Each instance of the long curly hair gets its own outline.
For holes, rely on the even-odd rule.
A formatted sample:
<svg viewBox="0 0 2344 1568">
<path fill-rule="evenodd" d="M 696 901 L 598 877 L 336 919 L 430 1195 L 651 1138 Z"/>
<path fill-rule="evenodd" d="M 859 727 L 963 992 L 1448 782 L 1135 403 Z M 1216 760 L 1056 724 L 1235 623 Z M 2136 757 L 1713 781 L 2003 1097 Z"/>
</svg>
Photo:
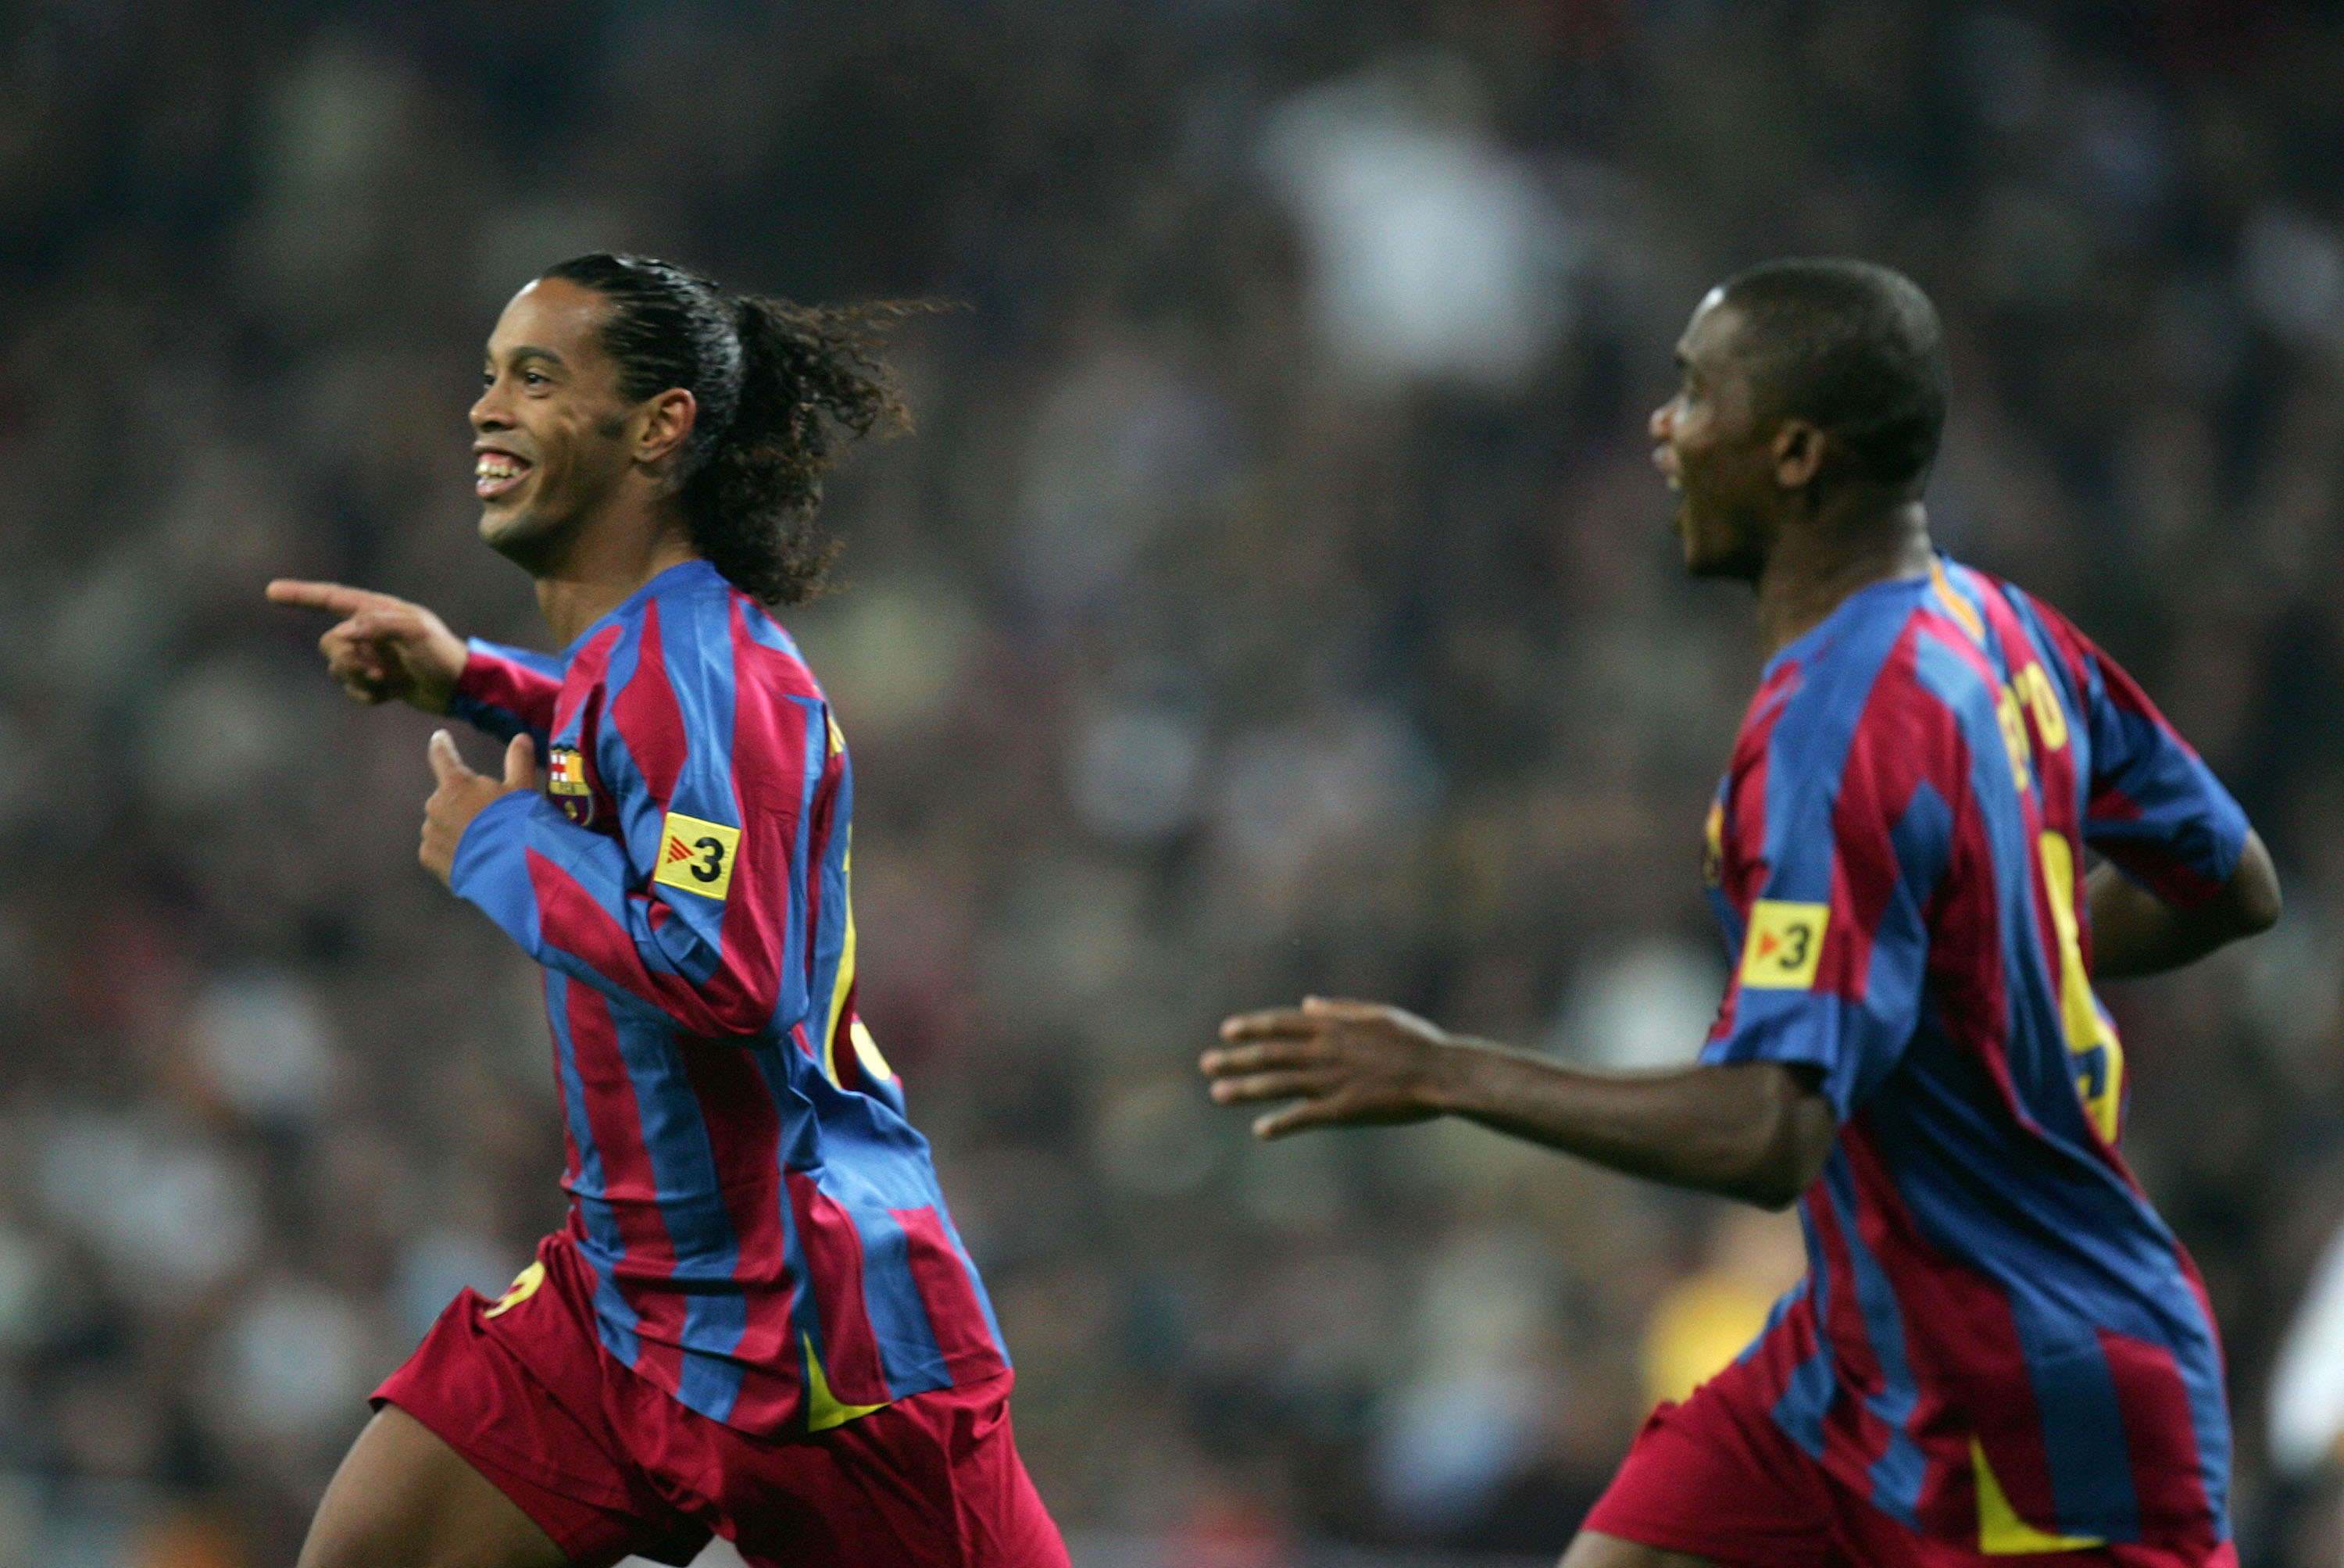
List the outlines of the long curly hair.
<svg viewBox="0 0 2344 1568">
<path fill-rule="evenodd" d="M 886 301 L 844 307 L 809 307 L 769 297 L 729 295 L 707 278 L 671 262 L 599 251 L 566 260 L 543 273 L 594 290 L 611 301 L 600 339 L 619 367 L 621 394 L 634 402 L 678 387 L 692 393 L 699 411 L 679 467 L 691 542 L 723 577 L 769 605 L 797 605 L 819 593 L 840 544 L 815 526 L 823 474 L 833 460 L 835 432 L 858 440 L 876 428 L 908 430 L 911 421 L 889 370 L 874 355 L 880 335 L 896 320 L 934 308 L 924 302 Z"/>
</svg>

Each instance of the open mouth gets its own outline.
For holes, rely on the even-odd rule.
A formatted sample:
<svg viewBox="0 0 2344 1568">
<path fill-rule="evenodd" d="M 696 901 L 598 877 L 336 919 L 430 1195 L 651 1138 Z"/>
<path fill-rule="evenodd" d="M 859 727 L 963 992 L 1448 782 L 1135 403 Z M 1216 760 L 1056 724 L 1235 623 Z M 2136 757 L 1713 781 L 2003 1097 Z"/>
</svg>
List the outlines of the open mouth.
<svg viewBox="0 0 2344 1568">
<path fill-rule="evenodd" d="M 508 494 L 519 487 L 530 472 L 532 465 L 515 455 L 500 450 L 489 450 L 476 452 L 475 493 L 481 501 L 493 501 Z"/>
</svg>

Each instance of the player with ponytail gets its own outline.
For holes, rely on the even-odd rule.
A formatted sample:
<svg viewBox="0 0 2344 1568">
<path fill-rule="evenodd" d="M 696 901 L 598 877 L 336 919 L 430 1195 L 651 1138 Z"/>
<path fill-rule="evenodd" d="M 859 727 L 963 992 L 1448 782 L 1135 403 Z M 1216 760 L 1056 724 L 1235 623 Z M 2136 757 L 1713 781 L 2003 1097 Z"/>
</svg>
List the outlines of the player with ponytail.
<svg viewBox="0 0 2344 1568">
<path fill-rule="evenodd" d="M 597 1568 L 632 1554 L 680 1564 L 719 1532 L 752 1563 L 1066 1568 L 1066 1552 L 1019 1462 L 1006 1412 L 1013 1376 L 992 1315 L 893 1071 L 858 1011 L 849 868 L 852 777 L 841 723 L 774 612 L 814 593 L 835 551 L 815 522 L 835 442 L 909 421 L 875 343 L 913 305 L 817 308 L 738 295 L 666 261 L 597 252 L 551 268 L 510 302 L 489 341 L 484 392 L 470 412 L 482 539 L 530 574 L 560 653 L 461 641 L 421 605 L 333 583 L 276 582 L 270 598 L 339 616 L 320 642 L 330 674 L 356 697 L 453 714 L 508 744 L 500 778 L 472 772 L 444 729 L 432 736 L 420 861 L 543 965 L 566 1136 L 571 1218 L 499 1299 L 463 1292 L 375 1398 L 377 1411 L 320 1503 L 301 1568 L 421 1563 L 439 1568 Z"/>
<path fill-rule="evenodd" d="M 813 525 L 835 430 L 857 439 L 880 427 L 905 428 L 910 420 L 885 367 L 873 357 L 879 332 L 924 305 L 894 302 L 823 309 L 759 296 L 725 296 L 705 278 L 669 263 L 598 252 L 561 263 L 545 275 L 592 288 L 611 303 L 601 339 L 620 369 L 621 394 L 640 401 L 671 387 L 692 390 L 702 413 L 679 464 L 682 505 L 695 549 L 737 588 L 771 605 L 793 606 L 818 592 L 835 547 Z"/>
</svg>

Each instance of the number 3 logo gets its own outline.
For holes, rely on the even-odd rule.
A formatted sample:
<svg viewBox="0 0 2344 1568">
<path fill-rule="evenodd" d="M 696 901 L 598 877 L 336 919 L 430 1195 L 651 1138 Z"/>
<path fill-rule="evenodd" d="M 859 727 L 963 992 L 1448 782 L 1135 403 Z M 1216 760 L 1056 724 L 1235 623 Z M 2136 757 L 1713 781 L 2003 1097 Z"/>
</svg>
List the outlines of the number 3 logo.
<svg viewBox="0 0 2344 1568">
<path fill-rule="evenodd" d="M 1815 981 L 1830 913 L 1828 905 L 1760 899 L 1752 906 L 1740 976 L 1741 984 L 1748 988 L 1803 990 L 1811 987 Z"/>
<path fill-rule="evenodd" d="M 705 862 L 694 862 L 690 868 L 690 875 L 702 883 L 713 883 L 719 880 L 727 851 L 726 845 L 712 836 L 703 836 L 694 841 L 693 847 L 704 853 Z"/>
<path fill-rule="evenodd" d="M 666 815 L 652 881 L 720 901 L 725 900 L 739 858 L 740 829 L 672 812 Z"/>
</svg>

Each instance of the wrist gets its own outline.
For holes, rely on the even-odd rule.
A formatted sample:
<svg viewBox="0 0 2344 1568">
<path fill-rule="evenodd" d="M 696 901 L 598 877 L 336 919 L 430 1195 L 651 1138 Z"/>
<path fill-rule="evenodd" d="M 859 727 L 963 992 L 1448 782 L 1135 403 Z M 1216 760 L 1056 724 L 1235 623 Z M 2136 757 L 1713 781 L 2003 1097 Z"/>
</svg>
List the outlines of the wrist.
<svg viewBox="0 0 2344 1568">
<path fill-rule="evenodd" d="M 451 658 L 444 649 L 432 668 L 415 672 L 409 698 L 413 706 L 437 715 L 448 715 L 475 656 L 466 644 L 456 642 Z"/>
<path fill-rule="evenodd" d="M 526 802 L 533 791 L 503 791 L 485 802 L 455 828 L 445 880 L 458 896 L 468 896 L 465 885 L 490 868 L 504 852 L 520 845 L 519 838 L 510 839 L 498 828 L 503 818 L 513 812 L 527 810 Z M 516 807 L 505 804 L 519 795 L 525 804 Z"/>
<path fill-rule="evenodd" d="M 1434 1115 L 1460 1114 L 1470 1107 L 1469 1090 L 1475 1057 L 1481 1052 L 1470 1042 L 1446 1037 L 1430 1045 L 1414 1095 L 1420 1108 Z"/>
</svg>

